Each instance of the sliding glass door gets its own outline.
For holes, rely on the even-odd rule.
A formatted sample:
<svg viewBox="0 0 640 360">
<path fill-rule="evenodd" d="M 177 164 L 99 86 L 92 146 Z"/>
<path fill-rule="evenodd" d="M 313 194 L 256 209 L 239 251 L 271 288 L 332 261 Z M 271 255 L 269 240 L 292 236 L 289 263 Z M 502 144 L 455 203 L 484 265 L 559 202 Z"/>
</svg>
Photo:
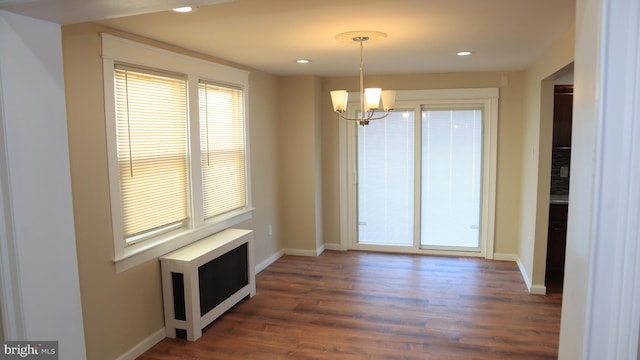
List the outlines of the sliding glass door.
<svg viewBox="0 0 640 360">
<path fill-rule="evenodd" d="M 497 131 L 496 97 L 471 101 L 442 101 L 404 102 L 401 110 L 393 111 L 387 119 L 373 121 L 367 126 L 351 126 L 348 167 L 352 169 L 348 178 L 350 189 L 347 193 L 349 201 L 350 236 L 349 247 L 357 249 L 408 252 L 453 253 L 487 255 L 486 246 L 493 246 L 493 222 L 495 207 L 495 138 Z"/>
<path fill-rule="evenodd" d="M 478 250 L 480 246 L 480 210 L 482 174 L 482 111 L 477 109 L 422 109 L 421 162 L 421 218 L 420 248 L 453 248 L 459 250 Z"/>
<path fill-rule="evenodd" d="M 373 121 L 368 126 L 357 126 L 357 160 L 358 185 L 357 189 L 358 213 L 358 244 L 365 244 L 413 246 L 414 236 L 414 137 L 414 112 L 393 112 L 386 119 Z"/>
</svg>

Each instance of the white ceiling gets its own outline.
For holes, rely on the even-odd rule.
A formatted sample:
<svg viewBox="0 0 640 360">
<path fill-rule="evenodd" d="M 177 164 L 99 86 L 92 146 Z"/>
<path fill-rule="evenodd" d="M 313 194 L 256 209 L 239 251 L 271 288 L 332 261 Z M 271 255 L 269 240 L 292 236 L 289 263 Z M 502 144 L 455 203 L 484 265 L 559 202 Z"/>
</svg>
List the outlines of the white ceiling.
<svg viewBox="0 0 640 360">
<path fill-rule="evenodd" d="M 575 0 L 232 0 L 21 0 L 0 0 L 1 9 L 65 24 L 93 21 L 115 28 L 241 64 L 277 75 L 296 75 L 309 74 L 323 76 L 355 75 L 358 71 L 358 47 L 339 42 L 334 38 L 338 33 L 357 30 L 375 30 L 387 33 L 388 37 L 382 41 L 364 44 L 365 73 L 388 74 L 463 71 L 520 70 L 525 68 L 574 23 Z M 178 14 L 165 9 L 188 4 L 198 5 L 197 11 L 189 14 Z M 454 54 L 460 50 L 472 50 L 474 55 L 461 57 Z M 301 65 L 294 63 L 299 57 L 313 60 L 310 64 Z"/>
</svg>

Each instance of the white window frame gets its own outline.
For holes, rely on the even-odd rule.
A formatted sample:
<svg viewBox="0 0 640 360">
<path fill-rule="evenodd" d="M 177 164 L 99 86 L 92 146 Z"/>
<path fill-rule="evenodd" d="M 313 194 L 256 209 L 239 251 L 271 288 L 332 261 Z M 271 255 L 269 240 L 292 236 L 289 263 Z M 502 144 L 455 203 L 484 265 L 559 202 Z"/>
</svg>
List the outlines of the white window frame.
<svg viewBox="0 0 640 360">
<path fill-rule="evenodd" d="M 116 272 L 121 272 L 220 231 L 252 218 L 251 192 L 249 159 L 248 98 L 248 72 L 227 66 L 203 60 L 106 34 L 101 33 L 105 100 L 105 111 L 112 222 L 113 226 L 114 258 Z M 189 222 L 187 227 L 144 241 L 127 246 L 123 234 L 119 179 L 117 161 L 117 151 L 115 114 L 114 66 L 117 63 L 175 73 L 184 74 L 187 80 L 189 143 Z M 202 188 L 201 174 L 199 165 L 200 159 L 198 85 L 200 79 L 242 88 L 244 93 L 245 145 L 245 163 L 247 208 L 204 221 L 203 209 L 193 204 L 202 204 L 202 192 L 193 190 Z"/>
<path fill-rule="evenodd" d="M 396 92 L 396 110 L 401 111 L 415 111 L 415 120 L 416 152 L 420 152 L 421 120 L 422 108 L 472 107 L 483 110 L 483 160 L 480 247 L 480 251 L 460 251 L 420 248 L 420 231 L 419 216 L 414 225 L 414 240 L 412 246 L 398 246 L 357 244 L 357 187 L 358 181 L 356 151 L 357 151 L 356 136 L 358 126 L 356 122 L 339 119 L 340 185 L 340 249 L 349 249 L 425 254 L 475 256 L 493 259 L 494 251 L 497 155 L 498 104 L 499 92 L 498 88 L 478 88 L 474 89 L 450 89 L 404 90 Z M 420 160 L 416 156 L 414 187 L 414 213 L 419 215 L 421 198 L 420 185 Z M 358 108 L 359 97 L 354 95 L 347 107 L 350 116 L 355 116 Z"/>
</svg>

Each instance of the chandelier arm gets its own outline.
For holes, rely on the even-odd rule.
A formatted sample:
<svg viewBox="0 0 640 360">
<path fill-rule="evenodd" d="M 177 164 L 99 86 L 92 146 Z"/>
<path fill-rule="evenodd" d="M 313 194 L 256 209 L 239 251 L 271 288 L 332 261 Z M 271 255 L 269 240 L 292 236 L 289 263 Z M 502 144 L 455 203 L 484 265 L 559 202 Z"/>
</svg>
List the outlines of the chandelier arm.
<svg viewBox="0 0 640 360">
<path fill-rule="evenodd" d="M 369 120 L 377 120 L 386 118 L 390 113 L 390 112 L 388 109 L 384 114 L 376 117 L 371 117 L 367 119 Z"/>
<path fill-rule="evenodd" d="M 339 112 L 340 117 L 346 120 L 353 121 L 367 121 L 373 118 L 374 114 L 374 112 L 372 111 L 371 111 L 363 113 L 366 115 L 362 115 L 358 117 L 349 117 L 342 114 L 345 112 Z"/>
<path fill-rule="evenodd" d="M 345 116 L 341 113 L 338 113 L 338 114 L 342 119 L 350 121 L 358 121 L 363 120 L 363 118 L 357 117 L 351 117 Z"/>
<path fill-rule="evenodd" d="M 384 111 L 386 112 L 382 115 L 378 116 L 374 116 L 375 112 L 367 112 L 367 116 L 361 117 L 352 117 L 344 116 L 343 113 L 338 113 L 338 114 L 342 119 L 350 121 L 364 121 L 377 120 L 385 118 L 390 114 L 390 111 Z"/>
</svg>

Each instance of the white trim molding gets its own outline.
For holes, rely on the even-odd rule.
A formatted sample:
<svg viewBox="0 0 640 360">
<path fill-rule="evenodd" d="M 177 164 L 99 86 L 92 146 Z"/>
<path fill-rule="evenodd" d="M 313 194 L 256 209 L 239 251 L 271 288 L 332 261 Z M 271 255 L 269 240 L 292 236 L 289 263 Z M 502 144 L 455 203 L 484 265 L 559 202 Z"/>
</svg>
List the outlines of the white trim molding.
<svg viewBox="0 0 640 360">
<path fill-rule="evenodd" d="M 532 284 L 531 280 L 527 274 L 526 270 L 524 265 L 518 256 L 516 261 L 520 272 L 529 293 L 536 295 L 546 295 L 546 287 L 543 285 L 538 285 Z"/>
<path fill-rule="evenodd" d="M 519 260 L 517 254 L 507 253 L 494 253 L 494 255 L 493 260 L 500 261 L 505 261 L 518 262 Z"/>
<path fill-rule="evenodd" d="M 163 326 L 162 328 L 156 331 L 122 355 L 115 360 L 134 360 L 141 355 L 150 349 L 155 345 L 161 341 L 166 337 L 166 330 Z"/>
<path fill-rule="evenodd" d="M 275 262 L 281 257 L 285 254 L 283 250 L 280 250 L 270 256 L 255 266 L 255 272 L 256 274 L 262 271 Z"/>
<path fill-rule="evenodd" d="M 2 70 L 0 65 L 0 141 L 0 176 L 0 307 L 2 332 L 6 340 L 15 340 L 24 338 L 22 302 L 18 285 L 19 279 L 17 272 L 15 240 L 12 205 L 10 197 L 11 189 L 7 154 L 5 128 L 5 121 L 3 101 Z"/>
<path fill-rule="evenodd" d="M 585 359 L 635 359 L 639 356 L 640 292 L 640 212 L 640 130 L 640 3 L 636 0 L 602 0 L 599 65 L 596 69 L 596 76 L 600 85 L 596 122 L 597 127 L 595 144 L 596 156 L 594 167 L 594 201 L 591 226 L 593 239 L 590 248 L 584 347 Z"/>
<path fill-rule="evenodd" d="M 314 250 L 298 249 L 292 249 L 286 248 L 281 251 L 285 254 L 283 255 L 302 256 L 315 257 L 320 255 L 324 252 L 325 248 L 325 246 L 323 245 Z"/>
<path fill-rule="evenodd" d="M 576 5 L 575 88 L 572 137 L 570 196 L 567 230 L 567 247 L 559 351 L 559 359 L 639 359 L 640 289 L 640 188 L 640 96 L 640 3 L 636 0 L 577 0 Z"/>
<path fill-rule="evenodd" d="M 332 243 L 326 243 L 324 244 L 324 248 L 325 250 L 340 251 L 346 251 L 346 248 L 344 248 L 340 245 L 342 244 Z"/>
</svg>

